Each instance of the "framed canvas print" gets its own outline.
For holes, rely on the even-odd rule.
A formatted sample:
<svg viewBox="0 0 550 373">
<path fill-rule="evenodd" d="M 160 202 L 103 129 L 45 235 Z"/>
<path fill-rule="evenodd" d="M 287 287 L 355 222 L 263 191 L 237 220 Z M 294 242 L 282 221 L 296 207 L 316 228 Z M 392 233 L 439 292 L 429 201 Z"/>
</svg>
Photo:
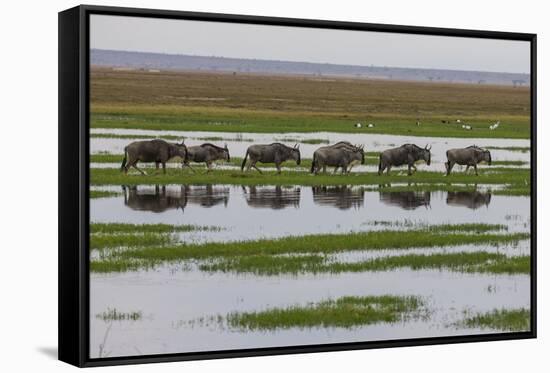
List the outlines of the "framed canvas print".
<svg viewBox="0 0 550 373">
<path fill-rule="evenodd" d="M 89 6 L 81 6 L 59 13 L 59 358 L 71 364 L 89 366 L 528 338 L 536 337 L 536 65 L 536 35 L 528 34 Z"/>
</svg>

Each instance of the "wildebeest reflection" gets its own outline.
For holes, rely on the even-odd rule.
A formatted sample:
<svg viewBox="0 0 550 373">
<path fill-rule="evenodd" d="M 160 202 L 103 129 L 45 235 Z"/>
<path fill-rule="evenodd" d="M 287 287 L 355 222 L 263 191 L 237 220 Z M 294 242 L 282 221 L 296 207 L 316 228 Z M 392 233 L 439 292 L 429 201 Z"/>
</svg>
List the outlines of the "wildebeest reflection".
<svg viewBox="0 0 550 373">
<path fill-rule="evenodd" d="M 463 206 L 474 210 L 484 206 L 488 207 L 490 203 L 491 199 L 491 193 L 485 193 L 477 191 L 470 192 L 462 191 L 460 192 L 448 192 L 447 197 L 447 204 L 453 206 Z"/>
<path fill-rule="evenodd" d="M 382 192 L 382 190 L 379 194 L 380 201 L 388 205 L 398 206 L 399 207 L 406 210 L 414 210 L 419 207 L 423 206 L 427 208 L 430 207 L 431 192 L 429 192 L 401 191 L 403 192 Z"/>
<path fill-rule="evenodd" d="M 314 203 L 319 205 L 335 207 L 342 210 L 353 208 L 361 208 L 364 204 L 364 188 L 354 188 L 344 185 L 342 186 L 316 186 L 312 187 L 312 190 Z"/>
<path fill-rule="evenodd" d="M 138 188 L 137 186 L 123 186 L 124 201 L 125 205 L 134 210 L 141 211 L 149 211 L 159 213 L 174 209 L 183 209 L 189 204 L 196 204 L 202 207 L 211 207 L 222 203 L 227 206 L 229 195 L 229 188 L 225 187 L 217 187 L 210 185 L 199 187 L 189 186 L 185 185 L 180 187 L 169 187 L 156 185 L 155 187 Z"/>
<path fill-rule="evenodd" d="M 300 197 L 301 189 L 298 187 L 285 188 L 280 186 L 270 187 L 261 187 L 253 186 L 247 187 L 243 186 L 242 189 L 248 206 L 255 208 L 283 209 L 287 207 L 291 207 L 298 208 L 300 203 Z"/>
</svg>

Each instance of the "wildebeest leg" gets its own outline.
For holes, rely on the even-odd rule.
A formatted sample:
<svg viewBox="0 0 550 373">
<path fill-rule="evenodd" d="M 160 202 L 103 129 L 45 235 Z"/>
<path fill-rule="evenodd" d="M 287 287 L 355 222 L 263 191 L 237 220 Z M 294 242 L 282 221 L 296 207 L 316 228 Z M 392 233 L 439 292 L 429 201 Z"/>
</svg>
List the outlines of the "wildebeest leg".
<svg viewBox="0 0 550 373">
<path fill-rule="evenodd" d="M 454 162 L 449 161 L 446 163 L 447 169 L 447 175 L 450 175 L 452 169 L 454 165 Z"/>
<path fill-rule="evenodd" d="M 323 165 L 323 173 L 326 173 L 326 165 Z"/>
<path fill-rule="evenodd" d="M 468 164 L 465 171 L 466 175 L 468 173 L 470 166 L 469 164 Z"/>
<path fill-rule="evenodd" d="M 131 166 L 133 167 L 137 170 L 143 175 L 147 175 L 148 174 L 144 171 L 137 167 L 137 161 Z"/>
<path fill-rule="evenodd" d="M 159 169 L 159 162 L 155 162 L 155 166 L 156 170 L 155 173 L 158 173 Z"/>
<path fill-rule="evenodd" d="M 190 165 L 189 162 L 182 162 L 182 170 L 183 168 L 183 167 L 187 166 L 192 172 L 193 170 L 193 173 L 197 173 L 196 172 Z"/>
<path fill-rule="evenodd" d="M 280 174 L 281 174 L 281 168 L 280 163 L 276 163 L 275 166 L 276 164 L 277 173 Z"/>
<path fill-rule="evenodd" d="M 414 170 L 415 173 L 417 170 L 417 169 L 415 165 L 416 164 L 412 164 L 412 167 Z"/>
<path fill-rule="evenodd" d="M 389 177 L 390 173 L 391 165 L 388 165 L 386 171 L 386 173 Z"/>
<path fill-rule="evenodd" d="M 333 174 L 336 174 L 339 167 L 340 166 L 336 166 L 334 169 Z"/>
<path fill-rule="evenodd" d="M 162 162 L 163 174 L 166 174 L 166 162 Z"/>
<path fill-rule="evenodd" d="M 411 176 L 412 174 L 411 170 L 412 166 L 410 162 L 408 165 L 408 175 Z"/>
<path fill-rule="evenodd" d="M 256 166 L 256 162 L 251 162 L 251 163 L 249 167 L 250 170 L 250 166 L 258 171 L 261 175 L 263 172 Z"/>
<path fill-rule="evenodd" d="M 477 177 L 478 175 L 477 164 L 474 163 L 473 168 L 474 166 L 475 174 Z"/>
<path fill-rule="evenodd" d="M 207 161 L 206 163 L 206 167 L 207 169 L 206 173 L 209 173 L 212 169 L 211 170 L 212 163 L 211 161 Z"/>
</svg>

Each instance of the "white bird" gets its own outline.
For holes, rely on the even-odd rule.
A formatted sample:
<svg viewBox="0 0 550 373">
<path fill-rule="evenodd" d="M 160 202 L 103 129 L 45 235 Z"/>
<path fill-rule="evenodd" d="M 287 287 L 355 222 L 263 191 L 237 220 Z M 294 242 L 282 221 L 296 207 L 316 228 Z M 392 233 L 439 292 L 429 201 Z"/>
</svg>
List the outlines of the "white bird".
<svg viewBox="0 0 550 373">
<path fill-rule="evenodd" d="M 472 130 L 472 127 L 469 125 L 462 125 L 462 128 L 466 130 Z"/>
<path fill-rule="evenodd" d="M 416 125 L 419 126 L 420 126 L 420 122 L 418 118 L 416 121 Z"/>
<path fill-rule="evenodd" d="M 371 123 L 370 123 L 366 126 L 369 128 L 374 128 L 375 126 L 375 124 Z"/>
<path fill-rule="evenodd" d="M 356 123 L 355 126 L 357 128 L 362 128 L 362 124 L 360 123 Z"/>
<path fill-rule="evenodd" d="M 490 126 L 489 125 L 490 130 L 495 130 L 497 127 L 498 129 L 498 127 L 500 123 L 500 121 L 497 121 L 497 122 Z"/>
<path fill-rule="evenodd" d="M 458 119 L 457 118 L 456 123 L 461 123 L 461 121 L 462 120 Z"/>
</svg>

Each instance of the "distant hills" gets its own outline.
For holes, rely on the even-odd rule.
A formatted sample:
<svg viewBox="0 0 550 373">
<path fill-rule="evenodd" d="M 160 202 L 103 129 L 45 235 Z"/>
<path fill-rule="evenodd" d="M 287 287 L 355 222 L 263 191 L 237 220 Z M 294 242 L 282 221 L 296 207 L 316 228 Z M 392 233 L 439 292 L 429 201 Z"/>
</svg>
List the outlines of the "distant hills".
<svg viewBox="0 0 550 373">
<path fill-rule="evenodd" d="M 120 68 L 155 70 L 189 70 L 246 73 L 297 75 L 306 75 L 322 77 L 340 77 L 362 79 L 381 79 L 411 81 L 424 81 L 481 84 L 489 84 L 523 86 L 529 86 L 530 74 L 433 69 L 403 68 L 376 66 L 365 66 L 284 61 L 231 58 L 208 56 L 180 55 L 95 49 L 91 49 L 90 57 L 92 66 L 104 66 Z"/>
</svg>

